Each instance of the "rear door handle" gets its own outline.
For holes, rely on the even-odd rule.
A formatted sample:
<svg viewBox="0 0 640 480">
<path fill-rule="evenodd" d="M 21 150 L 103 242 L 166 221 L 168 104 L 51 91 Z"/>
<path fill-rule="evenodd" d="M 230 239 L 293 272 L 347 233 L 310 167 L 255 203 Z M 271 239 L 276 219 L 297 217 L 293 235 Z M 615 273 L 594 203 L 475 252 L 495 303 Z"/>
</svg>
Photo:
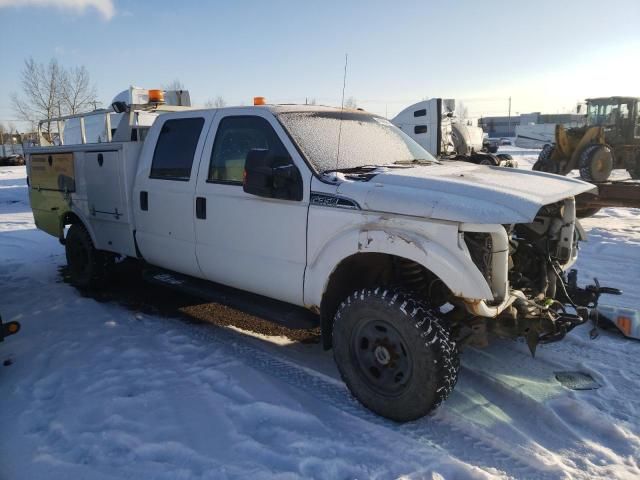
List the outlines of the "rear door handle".
<svg viewBox="0 0 640 480">
<path fill-rule="evenodd" d="M 196 197 L 196 218 L 201 219 L 206 219 L 206 198 L 204 197 Z"/>
<path fill-rule="evenodd" d="M 140 191 L 140 208 L 143 212 L 148 210 L 148 193 L 145 191 Z"/>
</svg>

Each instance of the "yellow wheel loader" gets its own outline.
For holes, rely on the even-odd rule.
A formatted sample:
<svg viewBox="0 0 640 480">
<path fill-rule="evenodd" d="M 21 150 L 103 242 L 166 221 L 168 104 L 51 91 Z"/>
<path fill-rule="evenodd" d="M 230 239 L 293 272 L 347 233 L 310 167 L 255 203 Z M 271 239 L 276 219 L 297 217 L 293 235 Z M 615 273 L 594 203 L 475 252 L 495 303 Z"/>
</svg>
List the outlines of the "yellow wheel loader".
<svg viewBox="0 0 640 480">
<path fill-rule="evenodd" d="M 587 98 L 586 126 L 574 128 L 566 128 L 562 125 L 555 125 L 555 143 L 544 147 L 532 169 L 564 175 L 575 169 L 579 169 L 581 178 L 590 182 L 605 182 L 609 177 L 613 169 L 627 169 L 632 179 L 640 179 L 640 98 L 630 97 Z"/>
</svg>

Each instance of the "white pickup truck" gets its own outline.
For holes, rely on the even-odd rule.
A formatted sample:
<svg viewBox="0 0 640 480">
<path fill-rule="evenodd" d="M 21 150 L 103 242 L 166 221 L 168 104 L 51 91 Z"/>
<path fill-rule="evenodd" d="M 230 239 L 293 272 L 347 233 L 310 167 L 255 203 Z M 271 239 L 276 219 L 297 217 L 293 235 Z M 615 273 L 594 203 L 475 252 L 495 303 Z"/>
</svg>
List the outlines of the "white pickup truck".
<svg viewBox="0 0 640 480">
<path fill-rule="evenodd" d="M 83 131 L 81 143 L 38 146 L 27 151 L 29 192 L 36 225 L 64 243 L 73 283 L 82 288 L 98 288 L 116 259 L 129 256 L 149 265 L 296 305 L 317 313 L 325 348 L 332 347 L 341 375 L 355 397 L 374 412 L 398 421 L 413 420 L 431 411 L 447 397 L 457 381 L 459 344 L 485 344 L 489 332 L 508 337 L 525 337 L 530 345 L 559 339 L 586 317 L 566 312 L 565 304 L 574 303 L 564 273 L 575 261 L 582 232 L 575 218 L 574 196 L 594 187 L 579 180 L 544 173 L 453 162 L 441 163 L 386 119 L 361 111 L 302 105 L 266 105 L 199 110 L 151 102 L 146 105 L 119 105 L 120 121 L 100 143 L 89 143 Z"/>
</svg>

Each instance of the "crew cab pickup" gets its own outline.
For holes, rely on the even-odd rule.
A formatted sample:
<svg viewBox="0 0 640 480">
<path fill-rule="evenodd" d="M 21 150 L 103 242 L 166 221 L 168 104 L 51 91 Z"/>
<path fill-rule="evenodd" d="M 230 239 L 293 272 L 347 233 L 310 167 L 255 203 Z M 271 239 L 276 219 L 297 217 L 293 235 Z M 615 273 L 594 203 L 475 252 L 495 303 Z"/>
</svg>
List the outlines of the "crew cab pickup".
<svg viewBox="0 0 640 480">
<path fill-rule="evenodd" d="M 413 420 L 432 410 L 448 396 L 456 382 L 459 368 L 458 347 L 467 343 L 485 344 L 489 333 L 526 338 L 533 352 L 537 343 L 559 339 L 587 316 L 568 294 L 565 272 L 574 264 L 583 233 L 575 217 L 575 196 L 594 187 L 579 180 L 544 173 L 455 162 L 440 162 L 384 118 L 362 111 L 303 105 L 265 105 L 198 110 L 150 101 L 147 105 L 118 103 L 106 115 L 115 127 L 90 144 L 84 131 L 74 145 L 60 137 L 55 145 L 45 145 L 27 150 L 29 193 L 36 226 L 63 242 L 73 282 L 80 288 L 98 287 L 117 258 L 130 257 L 157 267 L 300 306 L 318 314 L 325 348 L 332 348 L 340 373 L 353 394 L 369 409 L 397 421 Z M 566 304 L 577 306 L 578 313 L 567 313 Z"/>
</svg>

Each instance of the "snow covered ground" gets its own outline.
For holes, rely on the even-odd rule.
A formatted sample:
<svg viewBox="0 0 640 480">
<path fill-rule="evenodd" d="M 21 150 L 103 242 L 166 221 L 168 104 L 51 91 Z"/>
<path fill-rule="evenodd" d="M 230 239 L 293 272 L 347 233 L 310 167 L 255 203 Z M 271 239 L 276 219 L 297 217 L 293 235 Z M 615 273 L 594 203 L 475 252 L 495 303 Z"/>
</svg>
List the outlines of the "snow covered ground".
<svg viewBox="0 0 640 480">
<path fill-rule="evenodd" d="M 0 312 L 5 320 L 20 320 L 23 330 L 0 345 L 0 360 L 12 360 L 9 366 L 0 366 L 0 479 L 139 479 L 312 478 L 342 479 L 631 478 L 640 478 L 640 342 L 625 339 L 611 331 L 592 341 L 587 326 L 575 329 L 563 342 L 541 346 L 533 360 L 523 342 L 497 341 L 486 349 L 464 351 L 460 380 L 450 399 L 432 416 L 410 424 L 397 425 L 374 416 L 353 401 L 338 378 L 330 352 L 323 352 L 319 346 L 253 336 L 217 326 L 193 323 L 114 302 L 101 302 L 83 296 L 62 280 L 59 267 L 65 263 L 63 247 L 55 239 L 35 229 L 28 204 L 24 167 L 1 167 L 0 172 Z M 604 284 L 624 287 L 625 295 L 607 302 L 640 309 L 640 210 L 607 209 L 583 223 L 592 237 L 582 250 L 578 267 L 586 277 L 598 276 Z M 555 380 L 554 371 L 578 370 L 590 373 L 603 387 L 592 391 L 569 391 Z M 535 160 L 536 153 L 507 146 L 524 167 Z"/>
</svg>

